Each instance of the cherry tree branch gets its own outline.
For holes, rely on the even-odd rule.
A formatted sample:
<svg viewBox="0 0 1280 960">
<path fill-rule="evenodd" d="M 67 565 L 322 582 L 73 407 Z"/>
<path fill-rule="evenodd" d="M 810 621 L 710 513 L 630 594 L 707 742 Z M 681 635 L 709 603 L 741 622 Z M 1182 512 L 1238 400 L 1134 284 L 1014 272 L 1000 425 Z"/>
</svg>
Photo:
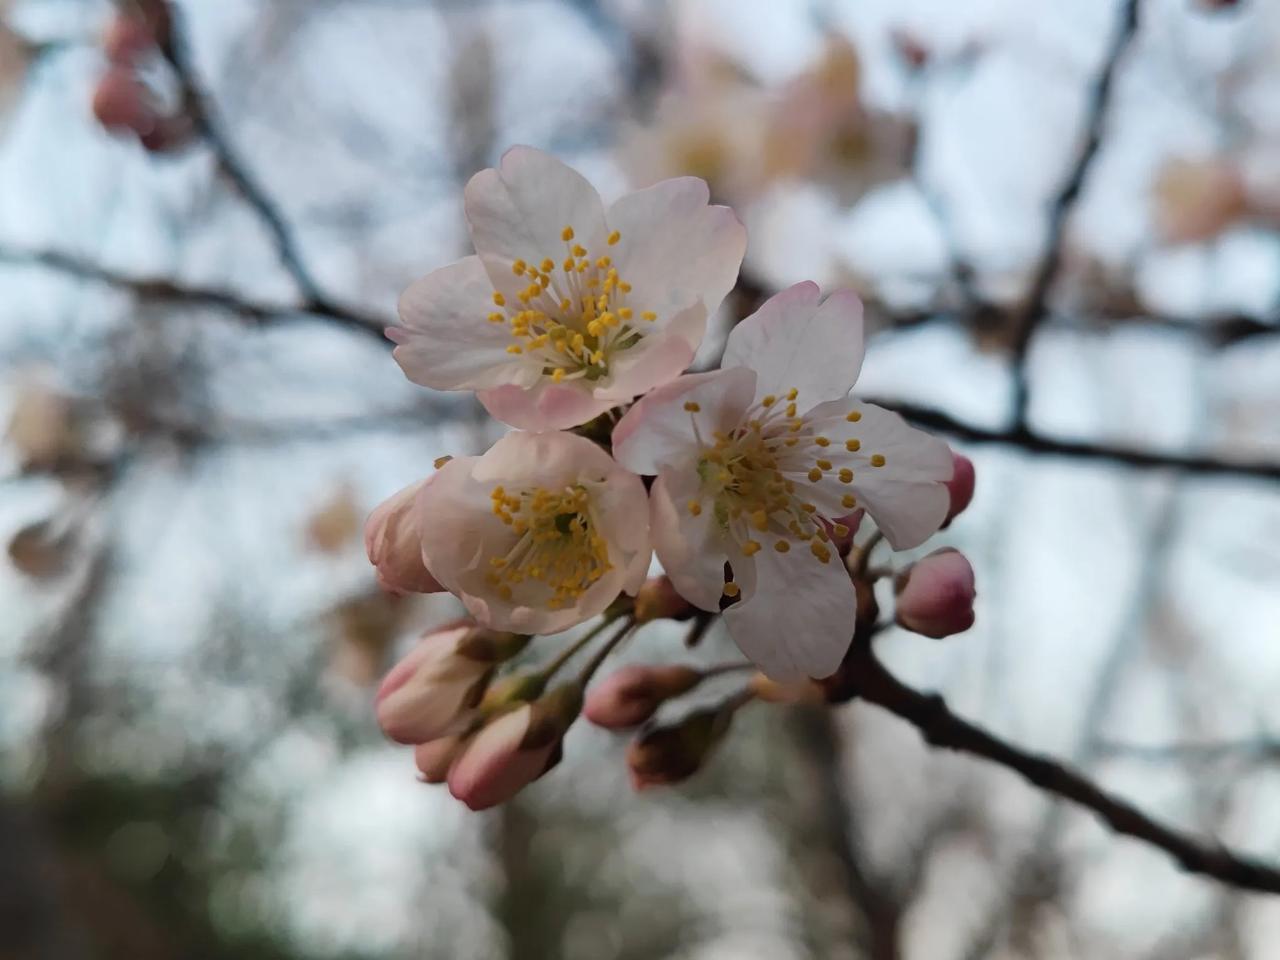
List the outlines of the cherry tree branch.
<svg viewBox="0 0 1280 960">
<path fill-rule="evenodd" d="M 1043 255 L 1032 281 L 1024 307 L 1016 321 L 1012 350 L 1014 381 L 1013 419 L 1016 426 L 1025 427 L 1030 398 L 1026 363 L 1031 341 L 1037 328 L 1049 314 L 1049 295 L 1061 263 L 1067 222 L 1099 149 L 1117 65 L 1136 33 L 1139 19 L 1139 0 L 1124 0 L 1117 29 L 1089 97 L 1084 144 L 1050 208 Z"/>
<path fill-rule="evenodd" d="M 1186 835 L 1149 817 L 1128 801 L 1109 793 L 1066 764 L 1012 745 L 953 713 L 940 695 L 919 692 L 898 680 L 876 658 L 869 643 L 858 638 L 837 677 L 828 687 L 830 699 L 838 701 L 856 698 L 881 707 L 915 727 L 929 745 L 980 758 L 1010 770 L 1034 786 L 1092 812 L 1113 831 L 1164 851 L 1186 871 L 1210 877 L 1240 889 L 1280 894 L 1280 868 L 1214 843 Z"/>
</svg>

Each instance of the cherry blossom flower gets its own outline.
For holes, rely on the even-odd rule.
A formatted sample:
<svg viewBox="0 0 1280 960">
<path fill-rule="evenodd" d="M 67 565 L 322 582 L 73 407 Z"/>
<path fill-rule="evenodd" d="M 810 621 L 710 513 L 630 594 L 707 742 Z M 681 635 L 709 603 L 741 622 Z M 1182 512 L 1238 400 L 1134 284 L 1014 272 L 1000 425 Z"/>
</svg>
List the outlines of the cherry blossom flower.
<svg viewBox="0 0 1280 960">
<path fill-rule="evenodd" d="M 411 285 L 400 299 L 401 325 L 388 329 L 398 363 L 412 382 L 441 390 L 475 390 L 492 416 L 521 429 L 548 430 L 574 427 L 677 376 L 688 366 L 701 342 L 708 317 L 734 285 L 745 248 L 745 230 L 729 208 L 708 205 L 708 186 L 690 177 L 667 180 L 619 199 L 606 210 L 596 190 L 579 174 L 543 151 L 517 146 L 505 154 L 498 168 L 478 172 L 465 188 L 465 209 L 477 254 L 433 272 Z"/>
<path fill-rule="evenodd" d="M 639 477 L 626 471 L 593 442 L 572 434 L 511 432 L 480 457 L 455 457 L 426 481 L 418 497 L 419 529 L 424 559 L 434 577 L 461 600 L 477 620 L 494 629 L 547 634 L 561 631 L 601 613 L 623 592 L 634 596 L 644 582 L 651 556 L 644 486 Z"/>
<path fill-rule="evenodd" d="M 864 508 L 896 550 L 917 546 L 938 529 L 948 513 L 952 455 L 946 444 L 907 425 L 898 415 L 848 397 L 864 357 L 861 304 L 852 292 L 838 292 L 822 303 L 817 285 L 803 282 L 773 297 L 731 332 L 721 371 L 684 376 L 641 399 L 616 426 L 612 444 L 618 461 L 636 473 L 657 475 L 651 490 L 651 531 L 657 555 L 678 591 L 697 607 L 712 611 L 723 609 L 730 633 L 744 653 L 775 680 L 828 676 L 837 668 L 852 636 L 855 614 L 855 589 L 831 541 L 849 534 L 845 518 Z"/>
</svg>

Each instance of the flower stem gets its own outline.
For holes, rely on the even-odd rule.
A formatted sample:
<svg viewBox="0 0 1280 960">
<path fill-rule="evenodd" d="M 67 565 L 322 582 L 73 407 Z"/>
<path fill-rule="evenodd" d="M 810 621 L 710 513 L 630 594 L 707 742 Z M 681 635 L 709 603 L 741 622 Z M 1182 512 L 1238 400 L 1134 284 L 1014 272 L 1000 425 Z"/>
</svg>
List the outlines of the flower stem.
<svg viewBox="0 0 1280 960">
<path fill-rule="evenodd" d="M 877 528 L 860 547 L 856 547 L 850 556 L 848 566 L 855 579 L 860 579 L 866 575 L 868 565 L 871 555 L 874 550 L 884 538 L 883 532 Z"/>
<path fill-rule="evenodd" d="M 636 626 L 634 617 L 628 616 L 619 631 L 607 640 L 585 666 L 579 675 L 578 682 L 584 687 L 603 662 L 623 638 L 627 636 Z"/>
<path fill-rule="evenodd" d="M 756 669 L 755 665 L 749 662 L 731 662 L 708 667 L 702 670 L 702 675 L 703 679 L 709 678 L 739 671 L 754 670 Z"/>
<path fill-rule="evenodd" d="M 549 681 L 568 661 L 614 622 L 619 615 L 607 616 L 576 640 L 571 643 L 559 653 L 557 657 L 539 671 L 544 680 Z"/>
</svg>

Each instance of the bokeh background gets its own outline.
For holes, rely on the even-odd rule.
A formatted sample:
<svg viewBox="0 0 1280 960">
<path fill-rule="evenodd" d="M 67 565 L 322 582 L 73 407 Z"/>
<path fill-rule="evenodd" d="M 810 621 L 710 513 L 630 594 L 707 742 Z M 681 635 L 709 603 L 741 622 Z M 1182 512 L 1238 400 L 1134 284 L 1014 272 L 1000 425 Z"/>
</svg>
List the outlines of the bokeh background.
<svg viewBox="0 0 1280 960">
<path fill-rule="evenodd" d="M 631 794 L 616 737 L 575 728 L 562 767 L 501 810 L 477 816 L 414 778 L 410 752 L 381 740 L 370 711 L 376 678 L 420 630 L 451 615 L 450 600 L 396 601 L 378 594 L 358 534 L 366 511 L 448 453 L 479 452 L 496 433 L 467 398 L 419 390 L 402 379 L 379 332 L 409 280 L 468 251 L 460 188 L 514 142 L 548 148 L 587 173 L 608 197 L 674 173 L 703 175 L 751 230 L 742 284 L 716 321 L 721 333 L 765 294 L 802 278 L 860 290 L 874 331 L 860 390 L 945 431 L 978 465 L 975 505 L 938 539 L 970 555 L 980 584 L 977 626 L 942 643 L 890 630 L 876 641 L 894 671 L 1011 740 L 1064 758 L 1160 817 L 1266 858 L 1280 858 L 1280 2 L 1272 0 L 476 0 L 187 0 L 176 5 L 175 66 L 157 54 L 142 66 L 147 87 L 178 130 L 155 150 L 94 120 L 110 4 L 96 0 L 0 0 L 0 506 L 0 958 L 432 958 L 774 960 L 813 958 L 1192 960 L 1280 957 L 1280 903 L 1181 874 L 1171 862 L 984 764 L 928 751 L 914 730 L 867 704 L 818 713 L 750 706 L 710 767 L 681 789 Z M 634 658 L 673 654 L 680 636 L 653 625 L 631 647 Z M 722 660 L 732 646 L 713 634 L 706 657 Z"/>
</svg>

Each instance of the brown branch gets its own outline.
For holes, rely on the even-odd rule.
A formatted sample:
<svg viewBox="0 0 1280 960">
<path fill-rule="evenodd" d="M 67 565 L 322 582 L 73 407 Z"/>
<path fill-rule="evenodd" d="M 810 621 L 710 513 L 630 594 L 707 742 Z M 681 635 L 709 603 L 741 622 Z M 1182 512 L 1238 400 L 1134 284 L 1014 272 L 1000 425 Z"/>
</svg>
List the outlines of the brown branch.
<svg viewBox="0 0 1280 960">
<path fill-rule="evenodd" d="M 330 303 L 320 307 L 314 304 L 290 305 L 264 303 L 247 299 L 224 289 L 177 283 L 168 279 L 139 277 L 112 271 L 77 256 L 56 251 L 14 249 L 0 245 L 0 261 L 16 265 L 39 266 L 69 274 L 83 280 L 101 283 L 152 301 L 212 307 L 229 311 L 240 317 L 262 323 L 308 316 L 318 318 L 383 341 L 382 329 L 390 322 L 389 318 L 347 309 Z"/>
<path fill-rule="evenodd" d="M 1138 469 L 1167 469 L 1192 475 L 1241 477 L 1280 480 L 1280 463 L 1261 460 L 1229 459 L 1200 454 L 1167 453 L 1112 444 L 1051 438 L 1030 429 L 991 429 L 970 424 L 931 407 L 905 402 L 874 400 L 878 404 L 897 411 L 914 424 L 978 445 L 995 445 L 1017 448 L 1027 452 Z"/>
<path fill-rule="evenodd" d="M 988 760 L 1017 774 L 1032 785 L 1094 813 L 1115 832 L 1135 839 L 1167 853 L 1186 871 L 1214 878 L 1239 889 L 1280 894 L 1280 868 L 1229 850 L 1222 845 L 1188 836 L 1150 818 L 1124 799 L 1107 792 L 1067 765 L 1012 745 L 951 712 L 942 696 L 922 693 L 901 683 L 876 659 L 868 642 L 857 641 L 836 677 L 827 682 L 829 696 L 834 702 L 856 697 L 883 708 L 916 728 L 929 745 Z"/>
<path fill-rule="evenodd" d="M 1018 428 L 1025 426 L 1030 397 L 1026 361 L 1031 341 L 1038 326 L 1049 314 L 1049 294 L 1061 264 L 1067 221 L 1098 152 L 1117 65 L 1136 33 L 1139 16 L 1139 0 L 1125 0 L 1115 34 L 1089 98 L 1084 144 L 1050 208 L 1044 252 L 1031 284 L 1024 306 L 1017 319 L 1012 348 L 1014 379 L 1013 421 Z"/>
</svg>

